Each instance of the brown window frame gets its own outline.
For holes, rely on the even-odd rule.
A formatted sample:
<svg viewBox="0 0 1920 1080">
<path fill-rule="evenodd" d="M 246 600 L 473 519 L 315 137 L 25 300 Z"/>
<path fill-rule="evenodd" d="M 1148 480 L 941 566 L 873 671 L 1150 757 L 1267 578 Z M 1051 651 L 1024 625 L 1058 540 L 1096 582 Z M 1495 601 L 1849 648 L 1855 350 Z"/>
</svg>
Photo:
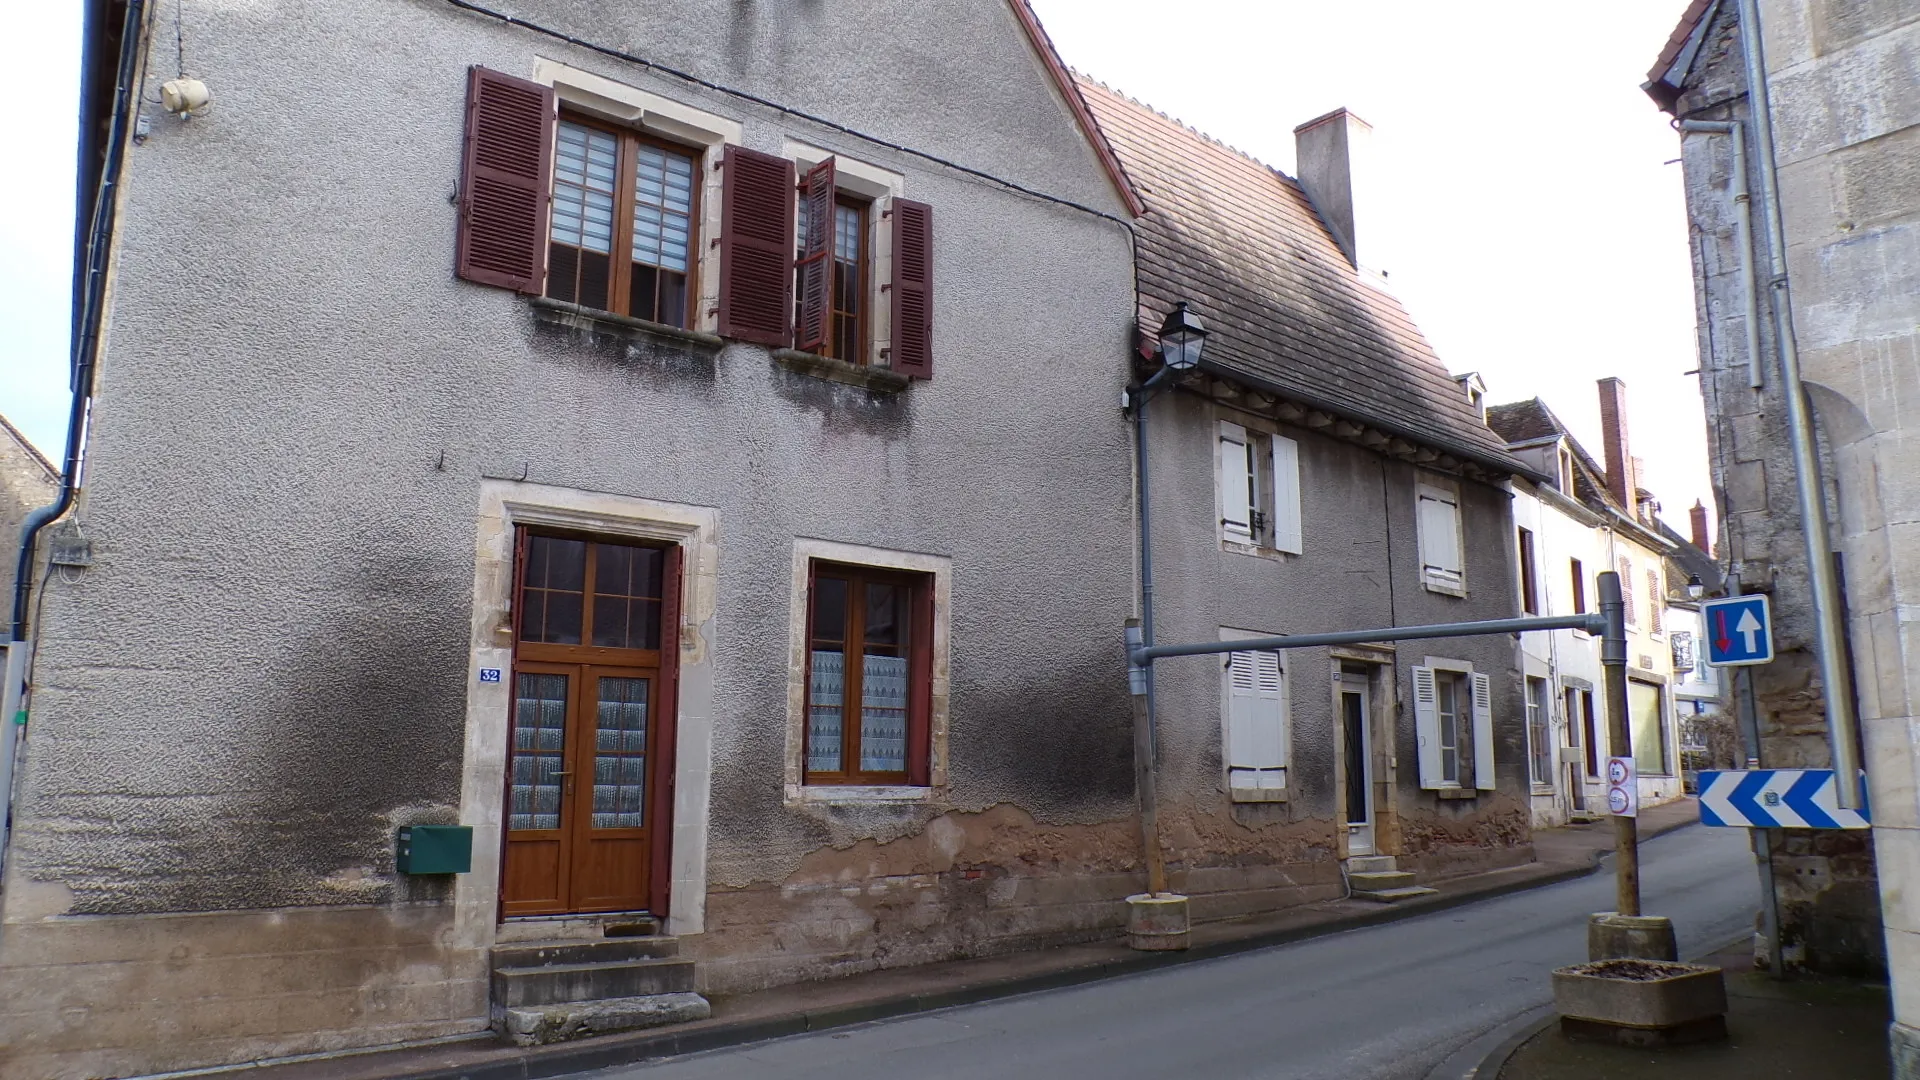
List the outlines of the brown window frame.
<svg viewBox="0 0 1920 1080">
<path fill-rule="evenodd" d="M 699 258 L 702 211 L 704 148 L 680 143 L 562 109 L 553 130 L 557 143 L 561 124 L 572 124 L 614 136 L 617 142 L 615 203 L 608 274 L 608 306 L 601 308 L 587 303 L 580 306 L 683 329 L 693 329 L 697 318 L 700 270 Z M 638 148 L 645 145 L 690 158 L 692 166 L 684 307 L 678 325 L 631 312 L 630 288 L 633 265 L 632 250 L 636 203 L 636 160 Z M 553 291 L 554 275 L 550 210 L 542 239 L 547 248 L 548 269 L 542 294 L 556 300 Z M 553 191 L 558 160 L 557 147 L 547 176 L 548 192 Z M 659 286 L 656 280 L 655 293 L 656 313 L 659 305 Z M 574 299 L 563 302 L 579 303 L 577 284 Z"/>
<path fill-rule="evenodd" d="M 665 554 L 672 544 L 550 528 L 527 528 L 524 540 L 529 550 L 536 537 L 585 542 L 587 546 L 584 560 L 581 595 L 582 615 L 580 644 L 563 644 L 527 640 L 521 621 L 526 612 L 525 593 L 531 591 L 525 582 L 517 582 L 513 603 L 514 632 L 518 657 L 531 661 L 658 669 L 663 651 L 658 647 L 652 649 L 599 646 L 592 643 L 595 592 L 599 547 L 603 545 L 652 549 Z M 655 632 L 664 645 L 670 631 L 664 625 Z M 664 597 L 646 598 L 664 604 Z"/>
<path fill-rule="evenodd" d="M 815 355 L 863 366 L 872 363 L 870 329 L 874 271 L 872 217 L 875 201 L 837 188 L 834 193 L 832 219 L 828 226 L 834 233 L 831 264 L 826 269 L 831 281 L 827 291 L 832 303 L 826 314 L 827 324 L 826 340 Z M 839 211 L 844 208 L 855 211 L 859 218 L 858 236 L 859 248 L 854 259 L 847 260 L 838 242 Z M 804 297 L 801 267 L 806 239 L 797 226 L 795 232 L 794 310 L 793 323 L 797 335 L 803 322 Z M 841 310 L 845 291 L 839 287 L 838 273 L 840 265 L 849 262 L 855 266 L 857 287 L 852 291 L 858 307 L 849 312 Z M 843 315 L 855 321 L 852 356 L 841 355 L 840 328 Z M 796 222 L 804 225 L 807 212 L 803 204 L 797 212 Z"/>
<path fill-rule="evenodd" d="M 819 786 L 929 786 L 930 780 L 932 629 L 933 574 L 815 559 L 809 565 L 803 657 L 801 768 L 803 784 Z M 813 655 L 815 640 L 838 640 L 844 657 L 864 656 L 865 586 L 869 583 L 882 583 L 907 589 L 906 658 L 908 662 L 908 690 L 905 770 L 865 771 L 856 768 L 859 760 L 861 681 L 863 665 L 843 660 L 841 740 L 841 770 L 817 772 L 808 768 L 810 729 L 812 710 Z M 819 639 L 815 620 L 818 583 L 823 576 L 848 581 L 845 622 L 838 639 Z M 856 641 L 862 648 L 858 655 L 850 651 Z"/>
<path fill-rule="evenodd" d="M 1579 559 L 1574 558 L 1569 560 L 1570 564 L 1570 574 L 1572 589 L 1572 605 L 1574 614 L 1587 614 L 1585 578 L 1583 562 Z"/>
</svg>

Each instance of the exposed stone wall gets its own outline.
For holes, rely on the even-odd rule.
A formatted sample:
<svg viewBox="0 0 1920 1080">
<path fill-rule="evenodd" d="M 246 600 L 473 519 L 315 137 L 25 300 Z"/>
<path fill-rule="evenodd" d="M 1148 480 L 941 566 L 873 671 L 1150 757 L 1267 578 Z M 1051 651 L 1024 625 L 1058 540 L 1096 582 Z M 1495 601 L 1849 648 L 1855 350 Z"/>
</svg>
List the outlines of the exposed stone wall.
<svg viewBox="0 0 1920 1080">
<path fill-rule="evenodd" d="M 1854 683 L 1860 705 L 1878 856 L 1898 859 L 1896 882 L 1920 863 L 1909 689 L 1916 664 L 1911 616 L 1920 578 L 1897 553 L 1915 548 L 1906 534 L 1920 514 L 1909 436 L 1920 414 L 1920 174 L 1912 167 L 1920 141 L 1920 25 L 1905 4 L 1767 1 L 1761 4 L 1798 346 L 1820 432 L 1829 517 L 1844 566 Z M 1747 697 L 1758 712 L 1764 765 L 1824 767 L 1830 763 L 1792 464 L 1775 350 L 1756 157 L 1749 166 L 1755 196 L 1755 273 L 1762 289 L 1760 341 L 1765 388 L 1750 390 L 1729 181 L 1729 140 L 1696 134 L 1685 141 L 1684 158 L 1699 296 L 1703 388 L 1709 405 L 1710 446 L 1731 569 L 1747 587 L 1772 591 L 1778 661 L 1735 677 L 1734 707 Z M 1897 888 L 1877 895 L 1875 861 L 1859 838 L 1788 831 L 1771 838 L 1786 963 L 1822 970 L 1877 971 L 1894 968 L 1897 1017 L 1920 1024 L 1920 988 L 1903 988 L 1898 972 L 1920 960 L 1920 910 Z M 1723 5 L 1675 113 L 1695 119 L 1750 119 L 1733 5 Z M 1871 931 L 1885 904 L 1885 939 Z"/>
<path fill-rule="evenodd" d="M 16 566 L 17 544 L 25 520 L 32 512 L 53 502 L 59 487 L 57 468 L 2 417 L 0 417 L 0 541 L 0 592 L 0 609 L 10 621 Z M 0 656 L 4 656 L 4 641 L 10 631 L 8 627 L 0 626 Z"/>
</svg>

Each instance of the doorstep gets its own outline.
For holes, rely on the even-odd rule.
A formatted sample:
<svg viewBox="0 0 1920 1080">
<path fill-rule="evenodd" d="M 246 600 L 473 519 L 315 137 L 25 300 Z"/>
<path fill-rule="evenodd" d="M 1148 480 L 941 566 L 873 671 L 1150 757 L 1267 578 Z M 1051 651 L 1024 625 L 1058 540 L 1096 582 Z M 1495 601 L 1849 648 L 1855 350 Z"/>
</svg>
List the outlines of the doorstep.
<svg viewBox="0 0 1920 1080">
<path fill-rule="evenodd" d="M 1009 995 L 1056 988 L 1382 924 L 1590 875 L 1597 869 L 1600 850 L 1584 845 L 1563 846 L 1571 856 L 1434 882 L 1435 893 L 1387 905 L 1352 899 L 1307 904 L 1279 912 L 1195 925 L 1186 952 L 1137 952 L 1118 937 L 1086 944 L 878 971 L 826 981 L 797 983 L 748 994 L 714 998 L 710 1018 L 642 1032 L 604 1036 L 548 1046 L 522 1048 L 507 1045 L 488 1034 L 415 1046 L 333 1054 L 193 1073 L 198 1080 L 530 1080 L 629 1064 L 973 1003 Z M 1653 823 L 1642 817 L 1644 840 L 1691 822 L 1675 812 Z"/>
</svg>

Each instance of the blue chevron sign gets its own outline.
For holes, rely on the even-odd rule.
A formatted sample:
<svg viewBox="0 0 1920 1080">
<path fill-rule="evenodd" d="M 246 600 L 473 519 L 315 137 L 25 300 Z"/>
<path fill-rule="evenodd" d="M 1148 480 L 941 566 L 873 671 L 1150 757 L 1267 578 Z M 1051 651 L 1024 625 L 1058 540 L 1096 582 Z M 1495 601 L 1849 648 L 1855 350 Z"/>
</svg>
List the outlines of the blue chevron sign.
<svg viewBox="0 0 1920 1080">
<path fill-rule="evenodd" d="M 1698 784 L 1701 822 L 1708 826 L 1778 828 L 1861 829 L 1871 827 L 1867 811 L 1839 809 L 1837 803 L 1834 771 L 1825 769 L 1779 770 L 1701 771 Z"/>
</svg>

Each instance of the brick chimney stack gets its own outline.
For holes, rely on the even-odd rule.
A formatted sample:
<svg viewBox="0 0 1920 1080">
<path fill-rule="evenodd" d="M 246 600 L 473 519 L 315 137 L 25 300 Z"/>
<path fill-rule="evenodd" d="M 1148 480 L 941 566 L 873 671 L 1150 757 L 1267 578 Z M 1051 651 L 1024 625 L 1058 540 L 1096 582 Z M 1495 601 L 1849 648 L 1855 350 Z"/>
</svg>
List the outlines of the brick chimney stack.
<svg viewBox="0 0 1920 1080">
<path fill-rule="evenodd" d="M 1702 501 L 1698 499 L 1690 510 L 1691 540 L 1695 547 L 1708 554 L 1712 554 L 1708 532 L 1708 513 Z"/>
<path fill-rule="evenodd" d="M 1624 383 L 1619 378 L 1609 377 L 1598 381 L 1599 398 L 1607 488 L 1630 515 L 1638 519 L 1637 492 L 1637 477 L 1633 476 L 1632 459 L 1629 451 L 1626 414 L 1626 395 Z"/>
</svg>

